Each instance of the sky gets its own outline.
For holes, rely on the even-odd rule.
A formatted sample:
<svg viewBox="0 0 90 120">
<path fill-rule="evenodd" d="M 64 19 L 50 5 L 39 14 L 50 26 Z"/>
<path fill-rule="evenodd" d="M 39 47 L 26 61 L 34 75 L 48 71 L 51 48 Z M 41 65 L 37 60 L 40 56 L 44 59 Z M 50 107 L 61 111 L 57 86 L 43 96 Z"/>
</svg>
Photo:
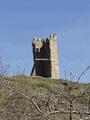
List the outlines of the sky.
<svg viewBox="0 0 90 120">
<path fill-rule="evenodd" d="M 25 74 L 30 75 L 31 70 L 33 65 L 32 46 L 32 41 L 33 37 L 44 38 L 49 37 L 50 34 L 55 33 L 57 34 L 58 38 L 58 51 L 59 55 L 60 73 L 60 78 L 66 79 L 65 78 L 65 72 L 68 80 L 69 78 L 70 80 L 70 73 L 72 72 L 75 77 L 73 79 L 77 80 L 80 74 L 86 67 L 90 65 L 90 12 L 90 0 L 0 0 L 0 55 L 4 64 L 9 64 L 10 66 L 11 73 L 16 73 L 18 67 L 19 65 L 21 70 L 25 69 Z M 81 79 L 80 82 L 90 82 L 90 70 L 88 70 Z"/>
</svg>

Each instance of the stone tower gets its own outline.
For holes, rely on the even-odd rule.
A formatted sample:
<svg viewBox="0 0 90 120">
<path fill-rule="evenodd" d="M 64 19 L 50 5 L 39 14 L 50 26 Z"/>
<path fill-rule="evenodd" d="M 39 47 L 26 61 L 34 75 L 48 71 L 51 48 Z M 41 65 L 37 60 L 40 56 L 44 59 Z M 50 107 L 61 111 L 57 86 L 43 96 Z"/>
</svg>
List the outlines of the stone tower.
<svg viewBox="0 0 90 120">
<path fill-rule="evenodd" d="M 45 39 L 34 38 L 32 43 L 33 49 L 33 54 L 34 64 L 32 69 L 31 76 L 41 76 L 55 79 L 59 79 L 59 68 L 58 57 L 57 42 L 57 38 L 56 34 L 51 34 L 49 38 L 47 38 L 44 40 Z"/>
</svg>

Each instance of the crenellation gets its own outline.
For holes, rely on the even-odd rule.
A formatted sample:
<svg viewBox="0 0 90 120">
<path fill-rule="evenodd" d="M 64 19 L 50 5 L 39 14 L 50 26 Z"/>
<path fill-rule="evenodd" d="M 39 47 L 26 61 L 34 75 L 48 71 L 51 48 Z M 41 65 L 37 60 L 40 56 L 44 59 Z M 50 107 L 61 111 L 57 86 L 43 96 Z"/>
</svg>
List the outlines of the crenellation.
<svg viewBox="0 0 90 120">
<path fill-rule="evenodd" d="M 52 39 L 56 40 L 57 39 L 57 35 L 55 34 L 51 34 L 49 38 L 50 40 L 54 40 Z"/>
<path fill-rule="evenodd" d="M 37 44 L 46 44 L 50 41 L 49 40 L 48 38 L 44 39 L 38 38 L 33 38 L 32 45 L 36 45 L 37 47 Z"/>
</svg>

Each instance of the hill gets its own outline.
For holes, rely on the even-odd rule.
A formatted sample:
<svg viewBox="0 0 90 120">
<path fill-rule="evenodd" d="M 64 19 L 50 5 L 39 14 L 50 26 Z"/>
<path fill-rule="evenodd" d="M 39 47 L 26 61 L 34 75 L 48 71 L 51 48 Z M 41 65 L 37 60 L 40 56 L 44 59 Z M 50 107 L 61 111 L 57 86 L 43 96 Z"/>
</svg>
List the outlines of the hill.
<svg viewBox="0 0 90 120">
<path fill-rule="evenodd" d="M 0 77 L 0 120 L 81 120 L 79 119 L 86 120 L 90 120 L 90 84 L 83 84 L 77 83 L 70 81 L 60 80 L 56 80 L 39 77 L 27 77 L 23 76 L 19 77 L 20 76 L 16 77 Z"/>
</svg>

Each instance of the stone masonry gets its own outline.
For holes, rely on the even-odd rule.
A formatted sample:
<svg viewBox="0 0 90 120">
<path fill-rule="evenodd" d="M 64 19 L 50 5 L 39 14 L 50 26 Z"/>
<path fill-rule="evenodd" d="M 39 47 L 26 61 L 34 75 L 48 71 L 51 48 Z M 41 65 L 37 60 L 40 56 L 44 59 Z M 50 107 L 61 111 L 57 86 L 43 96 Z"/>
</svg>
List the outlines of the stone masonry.
<svg viewBox="0 0 90 120">
<path fill-rule="evenodd" d="M 51 34 L 49 38 L 47 38 L 44 40 L 45 39 L 34 38 L 32 43 L 33 49 L 33 54 L 34 64 L 32 69 L 31 76 L 40 76 L 49 78 L 58 79 L 59 79 L 59 68 L 58 57 L 57 42 L 57 38 L 56 34 Z"/>
</svg>

